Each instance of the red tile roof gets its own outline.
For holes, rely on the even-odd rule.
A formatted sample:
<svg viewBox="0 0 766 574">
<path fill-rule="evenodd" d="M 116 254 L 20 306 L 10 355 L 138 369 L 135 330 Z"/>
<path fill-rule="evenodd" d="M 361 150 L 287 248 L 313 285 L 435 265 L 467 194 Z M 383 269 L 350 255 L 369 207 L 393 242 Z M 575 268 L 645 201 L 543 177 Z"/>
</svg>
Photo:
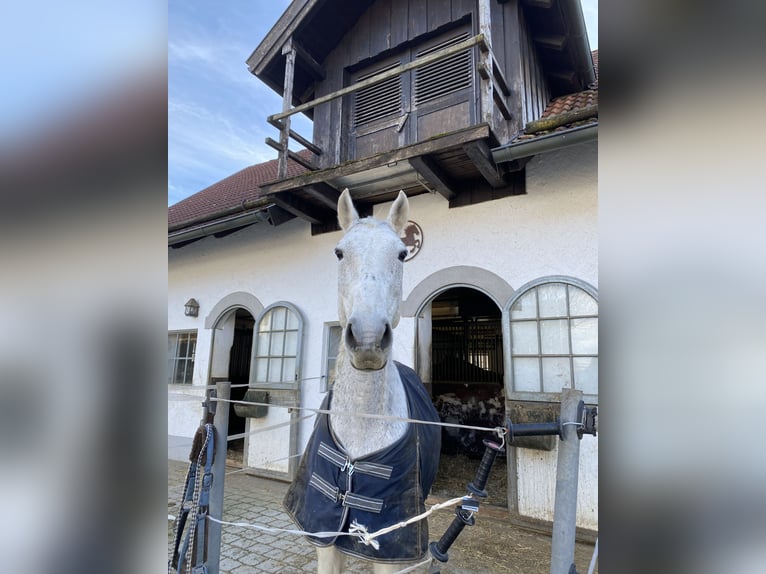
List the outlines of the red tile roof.
<svg viewBox="0 0 766 574">
<path fill-rule="evenodd" d="M 277 179 L 277 160 L 272 160 L 267 162 L 250 166 L 221 180 L 189 197 L 173 205 L 168 208 L 168 227 L 177 228 L 186 222 L 199 221 L 207 215 L 212 216 L 224 210 L 242 206 L 245 202 L 260 198 L 261 192 L 260 185 Z M 306 172 L 306 168 L 288 159 L 288 177 L 296 176 Z M 311 158 L 312 154 L 307 150 L 301 150 L 298 154 L 307 159 Z"/>
<path fill-rule="evenodd" d="M 587 90 L 566 95 L 555 98 L 549 102 L 540 119 L 545 120 L 554 120 L 558 116 L 572 112 L 582 112 L 585 116 L 573 121 L 568 121 L 552 129 L 536 129 L 528 125 L 526 132 L 515 139 L 521 141 L 533 139 L 551 133 L 598 122 L 598 50 L 593 50 L 592 55 L 596 80 Z"/>
<path fill-rule="evenodd" d="M 551 100 L 542 115 L 542 119 L 589 106 L 598 104 L 598 49 L 592 52 L 596 81 L 588 89 L 584 91 L 566 95 Z"/>
</svg>

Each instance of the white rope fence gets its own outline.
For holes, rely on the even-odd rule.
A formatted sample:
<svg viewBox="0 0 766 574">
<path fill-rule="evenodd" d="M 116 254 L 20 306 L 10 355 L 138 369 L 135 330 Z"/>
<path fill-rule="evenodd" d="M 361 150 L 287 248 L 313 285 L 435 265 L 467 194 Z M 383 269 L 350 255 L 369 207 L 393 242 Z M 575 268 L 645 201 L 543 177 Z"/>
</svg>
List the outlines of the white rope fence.
<svg viewBox="0 0 766 574">
<path fill-rule="evenodd" d="M 405 422 L 494 433 L 505 442 L 506 427 L 484 427 L 432 421 L 368 413 L 354 413 L 307 407 L 209 397 L 211 401 L 222 403 L 285 408 L 290 412 L 294 410 L 312 413 L 295 419 L 255 429 L 249 432 L 228 436 L 226 440 L 236 440 L 249 436 L 296 424 L 320 414 Z M 370 533 L 365 526 L 355 522 L 350 525 L 348 532 L 307 532 L 302 530 L 281 528 L 243 522 L 233 522 L 216 519 L 208 515 L 208 519 L 221 525 L 252 529 L 265 532 L 324 538 L 334 538 L 340 536 L 354 536 L 362 543 L 371 546 L 377 550 L 380 544 L 376 538 L 426 518 L 435 512 L 472 499 L 471 495 L 466 495 L 435 504 L 419 515 Z M 171 400 L 190 400 L 199 401 L 207 398 L 179 393 L 168 393 Z M 429 554 L 427 559 L 399 571 L 394 574 L 405 574 L 430 563 L 432 559 Z M 272 460 L 262 464 L 268 464 L 302 456 L 302 453 Z M 226 473 L 226 476 L 246 471 L 246 467 Z M 194 389 L 216 389 L 215 384 L 202 387 L 194 387 Z M 251 386 L 249 384 L 231 385 L 231 388 Z M 325 379 L 325 376 L 308 378 L 303 380 Z M 176 519 L 169 514 L 168 519 Z"/>
</svg>

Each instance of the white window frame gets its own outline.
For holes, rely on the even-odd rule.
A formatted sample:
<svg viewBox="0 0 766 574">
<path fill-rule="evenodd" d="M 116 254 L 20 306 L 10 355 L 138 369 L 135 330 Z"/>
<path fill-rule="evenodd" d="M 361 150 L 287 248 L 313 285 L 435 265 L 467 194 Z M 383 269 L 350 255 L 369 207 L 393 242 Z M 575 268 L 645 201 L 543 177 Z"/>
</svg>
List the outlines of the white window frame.
<svg viewBox="0 0 766 574">
<path fill-rule="evenodd" d="M 300 385 L 302 356 L 304 319 L 302 314 L 296 306 L 288 302 L 280 301 L 265 308 L 256 318 L 254 326 L 254 335 L 251 362 L 250 387 L 255 388 L 284 389 L 295 389 Z M 274 358 L 281 357 L 284 362 L 284 356 L 293 358 L 293 355 L 259 355 L 259 340 L 262 332 L 260 328 L 261 323 L 268 313 L 282 307 L 283 307 L 296 316 L 298 323 L 297 329 L 291 329 L 282 331 L 269 329 L 268 333 L 297 331 L 297 345 L 295 359 L 294 379 L 270 382 L 257 380 L 258 371 L 257 360 L 265 358 Z M 281 368 L 285 368 L 283 362 Z"/>
<path fill-rule="evenodd" d="M 330 355 L 331 343 L 331 339 L 334 329 L 338 329 L 338 349 L 340 349 L 342 330 L 340 323 L 336 321 L 334 322 L 328 322 L 324 323 L 323 346 L 322 358 L 323 356 L 321 387 L 321 392 L 327 392 L 332 389 L 333 383 L 333 372 L 330 366 L 330 360 L 337 361 L 337 353 L 334 357 Z"/>
<path fill-rule="evenodd" d="M 168 386 L 188 387 L 193 385 L 194 377 L 194 370 L 196 358 L 196 354 L 198 339 L 198 330 L 180 330 L 178 331 L 168 331 L 168 337 L 175 337 L 175 351 L 173 356 L 168 355 L 168 360 L 173 362 L 172 372 L 168 373 Z M 178 355 L 179 341 L 179 336 L 191 336 L 194 335 L 194 346 L 191 355 L 187 355 L 182 357 Z M 189 382 L 175 383 L 175 376 L 179 365 L 179 361 L 187 362 L 191 364 L 191 368 L 186 372 L 189 376 Z"/>
<path fill-rule="evenodd" d="M 541 402 L 558 402 L 560 398 L 560 392 L 547 392 L 542 390 L 542 368 L 540 372 L 541 390 L 537 392 L 529 391 L 516 391 L 514 383 L 514 356 L 512 352 L 513 346 L 511 323 L 511 310 L 516 302 L 532 290 L 550 284 L 563 284 L 581 289 L 593 298 L 598 307 L 598 292 L 596 288 L 584 281 L 569 276 L 547 276 L 532 281 L 519 288 L 510 299 L 503 311 L 503 326 L 505 369 L 505 382 L 508 399 L 511 400 Z M 583 399 L 586 403 L 598 405 L 598 394 L 583 393 Z M 571 352 L 571 340 L 570 342 L 570 360 L 582 356 L 595 356 L 598 360 L 598 353 L 591 355 L 575 354 Z M 539 308 L 536 312 L 537 329 L 539 334 L 540 324 Z M 572 317 L 567 309 L 566 321 L 571 321 Z M 541 358 L 546 356 L 542 353 L 542 349 L 538 349 L 538 353 Z M 574 388 L 574 377 L 572 373 L 572 388 Z M 570 339 L 571 337 L 571 324 L 570 326 Z M 598 319 L 598 313 L 594 316 Z M 570 374 L 574 371 L 570 368 Z"/>
</svg>

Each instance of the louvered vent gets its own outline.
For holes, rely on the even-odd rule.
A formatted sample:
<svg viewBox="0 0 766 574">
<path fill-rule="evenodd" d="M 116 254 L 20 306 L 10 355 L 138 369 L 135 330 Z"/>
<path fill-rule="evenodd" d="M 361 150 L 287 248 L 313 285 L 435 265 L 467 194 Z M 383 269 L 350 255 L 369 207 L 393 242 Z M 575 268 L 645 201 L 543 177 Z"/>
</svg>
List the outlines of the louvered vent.
<svg viewBox="0 0 766 574">
<path fill-rule="evenodd" d="M 401 76 L 397 76 L 362 89 L 355 94 L 355 110 L 354 123 L 355 127 L 389 116 L 401 113 L 402 90 Z M 387 67 L 379 69 L 358 78 L 359 82 L 381 73 L 397 67 L 398 62 Z"/>
<path fill-rule="evenodd" d="M 415 102 L 417 106 L 427 102 L 471 86 L 472 80 L 472 60 L 470 48 L 449 57 L 417 69 L 415 76 Z M 417 53 L 417 57 L 422 57 L 456 44 L 469 38 L 469 34 L 465 33 Z"/>
</svg>

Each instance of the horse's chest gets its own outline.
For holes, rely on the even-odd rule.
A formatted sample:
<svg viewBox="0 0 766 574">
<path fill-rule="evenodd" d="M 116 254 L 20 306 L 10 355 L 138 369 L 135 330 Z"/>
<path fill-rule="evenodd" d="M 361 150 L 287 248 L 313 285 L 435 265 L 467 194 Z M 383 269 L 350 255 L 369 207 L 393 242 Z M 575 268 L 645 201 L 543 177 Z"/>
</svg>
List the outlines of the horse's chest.
<svg viewBox="0 0 766 574">
<path fill-rule="evenodd" d="M 336 440 L 352 460 L 362 458 L 370 454 L 384 450 L 388 448 L 404 437 L 407 431 L 407 422 L 401 421 L 367 419 L 357 418 L 361 422 L 355 427 L 349 426 L 342 416 L 336 417 L 331 415 L 330 422 L 332 432 Z"/>
</svg>

